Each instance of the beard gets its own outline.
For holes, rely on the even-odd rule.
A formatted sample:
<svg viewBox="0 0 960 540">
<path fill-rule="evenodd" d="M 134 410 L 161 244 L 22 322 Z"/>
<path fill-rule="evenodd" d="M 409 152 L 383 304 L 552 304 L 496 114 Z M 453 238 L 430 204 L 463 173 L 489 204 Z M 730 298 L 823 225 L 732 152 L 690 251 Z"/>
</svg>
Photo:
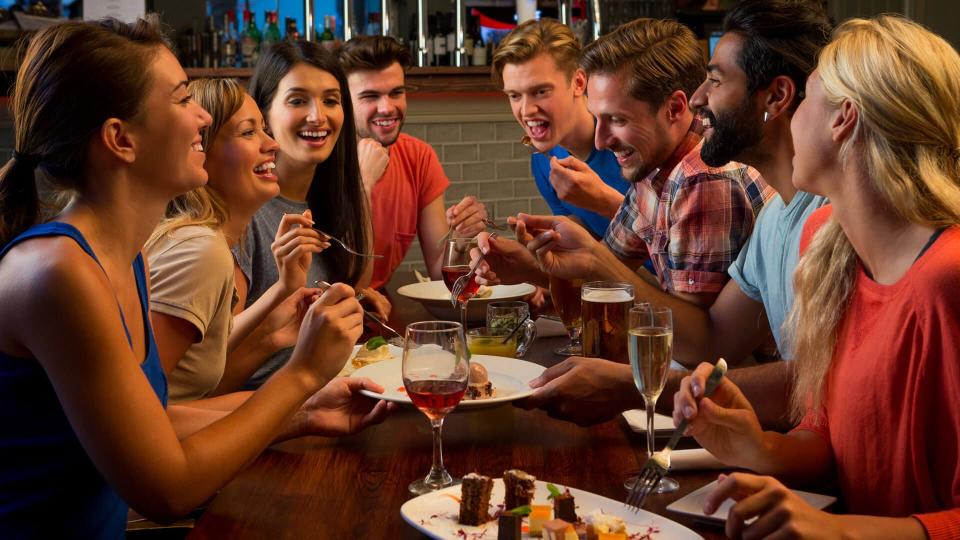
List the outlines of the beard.
<svg viewBox="0 0 960 540">
<path fill-rule="evenodd" d="M 701 159 L 708 165 L 712 167 L 720 167 L 734 160 L 744 152 L 757 145 L 762 138 L 762 124 L 751 119 L 750 102 L 746 100 L 743 105 L 732 111 L 716 114 L 705 107 L 701 108 L 700 115 L 710 120 L 713 131 L 712 135 L 704 141 L 701 151 Z"/>
</svg>

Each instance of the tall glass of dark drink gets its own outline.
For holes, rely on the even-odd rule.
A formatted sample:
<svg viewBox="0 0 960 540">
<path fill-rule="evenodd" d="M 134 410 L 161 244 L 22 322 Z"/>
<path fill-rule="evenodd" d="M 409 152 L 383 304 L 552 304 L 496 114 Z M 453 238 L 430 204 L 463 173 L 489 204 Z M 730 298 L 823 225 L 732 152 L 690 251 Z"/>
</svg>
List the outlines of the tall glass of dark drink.
<svg viewBox="0 0 960 540">
<path fill-rule="evenodd" d="M 583 351 L 581 341 L 582 328 L 581 307 L 581 289 L 584 281 L 580 279 L 570 280 L 550 276 L 549 284 L 552 301 L 564 325 L 570 340 L 568 345 L 555 349 L 555 354 L 566 356 L 580 355 Z"/>
<path fill-rule="evenodd" d="M 584 356 L 601 358 L 617 362 L 628 363 L 627 338 L 628 314 L 634 302 L 634 291 L 631 284 L 618 282 L 596 281 L 583 284 L 581 291 L 581 314 L 583 325 L 582 342 Z"/>
<path fill-rule="evenodd" d="M 413 404 L 427 416 L 431 423 L 433 434 L 433 462 L 428 476 L 410 483 L 409 490 L 415 494 L 423 494 L 458 483 L 444 468 L 442 456 L 441 434 L 444 417 L 459 404 L 467 387 L 469 375 L 469 358 L 462 326 L 456 322 L 431 321 L 414 323 L 407 325 L 402 363 L 402 376 L 405 389 Z"/>
</svg>

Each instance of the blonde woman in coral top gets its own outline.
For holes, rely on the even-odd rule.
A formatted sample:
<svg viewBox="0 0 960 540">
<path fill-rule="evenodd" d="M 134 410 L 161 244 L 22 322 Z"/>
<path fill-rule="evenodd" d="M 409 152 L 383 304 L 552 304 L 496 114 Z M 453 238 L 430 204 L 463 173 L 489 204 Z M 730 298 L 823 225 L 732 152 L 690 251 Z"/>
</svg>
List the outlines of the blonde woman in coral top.
<svg viewBox="0 0 960 540">
<path fill-rule="evenodd" d="M 724 381 L 711 398 L 700 398 L 710 366 L 702 364 L 676 395 L 674 419 L 692 418 L 690 431 L 702 445 L 727 463 L 776 477 L 792 485 L 838 482 L 847 514 L 837 515 L 813 509 L 772 477 L 740 473 L 722 476 L 704 511 L 713 512 L 727 497 L 737 501 L 726 522 L 731 537 L 758 538 L 960 538 L 960 335 L 960 149 L 960 56 L 947 42 L 917 24 L 898 17 L 884 16 L 869 20 L 854 19 L 841 25 L 823 52 L 791 125 L 795 148 L 793 183 L 797 188 L 828 197 L 833 203 L 810 216 L 801 241 L 802 258 L 795 276 L 797 300 L 786 325 L 797 355 L 797 384 L 791 406 L 800 425 L 787 435 L 762 431 L 750 406 L 733 383 Z"/>
</svg>

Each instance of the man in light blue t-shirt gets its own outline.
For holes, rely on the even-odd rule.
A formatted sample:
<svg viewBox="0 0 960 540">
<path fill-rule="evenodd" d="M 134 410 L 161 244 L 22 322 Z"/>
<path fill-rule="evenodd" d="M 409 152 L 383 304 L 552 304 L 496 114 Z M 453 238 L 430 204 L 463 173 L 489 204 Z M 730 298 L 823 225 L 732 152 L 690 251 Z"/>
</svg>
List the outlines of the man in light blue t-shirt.
<svg viewBox="0 0 960 540">
<path fill-rule="evenodd" d="M 586 76 L 578 66 L 581 49 L 579 42 L 570 28 L 554 20 L 527 21 L 516 28 L 501 41 L 493 58 L 493 73 L 501 83 L 515 117 L 525 132 L 524 143 L 537 149 L 531 158 L 531 168 L 537 187 L 555 215 L 568 216 L 583 225 L 596 237 L 602 237 L 610 221 L 617 212 L 630 185 L 623 177 L 615 154 L 608 150 L 597 150 L 594 144 L 594 119 L 587 107 L 585 98 Z"/>
<path fill-rule="evenodd" d="M 674 312 L 674 358 L 689 366 L 723 357 L 735 366 L 773 337 L 783 358 L 791 358 L 790 347 L 781 326 L 793 303 L 792 277 L 799 257 L 799 239 L 806 216 L 825 203 L 823 198 L 797 191 L 792 184 L 793 143 L 790 128 L 792 115 L 803 96 L 807 76 L 815 68 L 817 56 L 830 37 L 830 26 L 824 13 L 814 0 L 744 0 L 726 16 L 724 33 L 707 68 L 707 78 L 690 99 L 691 107 L 699 108 L 705 129 L 701 159 L 713 167 L 735 160 L 755 167 L 778 194 L 766 204 L 745 247 L 727 271 L 732 275 L 709 310 L 668 298 L 665 302 Z M 551 368 L 530 384 L 538 388 L 525 405 L 547 408 L 551 414 L 584 424 L 604 421 L 626 409 L 643 407 L 642 397 L 635 391 L 629 367 L 598 359 L 572 358 Z M 730 370 L 728 376 L 750 401 L 765 427 L 790 428 L 785 414 L 792 388 L 791 362 L 778 361 Z M 675 371 L 669 376 L 663 396 L 674 396 L 684 372 Z M 661 412 L 671 412 L 674 400 L 669 398 L 658 401 Z M 689 420 L 697 411 L 686 408 L 680 413 Z"/>
</svg>

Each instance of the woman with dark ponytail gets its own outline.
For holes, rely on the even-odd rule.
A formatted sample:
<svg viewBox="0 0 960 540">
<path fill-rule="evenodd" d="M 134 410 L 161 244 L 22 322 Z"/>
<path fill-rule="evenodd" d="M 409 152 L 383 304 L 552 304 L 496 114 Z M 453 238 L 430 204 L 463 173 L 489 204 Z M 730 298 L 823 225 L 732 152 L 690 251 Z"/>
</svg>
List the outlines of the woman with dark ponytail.
<svg viewBox="0 0 960 540">
<path fill-rule="evenodd" d="M 12 101 L 17 152 L 0 172 L 0 426 L 0 538 L 122 538 L 125 530 L 127 504 L 152 520 L 172 520 L 207 499 L 278 436 L 304 432 L 289 421 L 307 398 L 316 392 L 309 409 L 296 415 L 299 427 L 326 422 L 329 434 L 376 420 L 386 408 L 382 404 L 341 423 L 334 398 L 322 389 L 343 366 L 361 332 L 362 314 L 351 287 L 334 285 L 307 309 L 292 360 L 254 395 L 232 395 L 233 403 L 200 407 L 166 406 L 167 388 L 148 316 L 147 286 L 141 248 L 163 216 L 168 200 L 207 183 L 200 132 L 210 124 L 210 115 L 190 98 L 185 73 L 157 31 L 142 20 L 132 26 L 110 20 L 97 23 L 67 22 L 36 33 L 18 72 Z M 35 175 L 39 173 L 73 194 L 67 206 L 49 221 L 42 224 Z"/>
</svg>

